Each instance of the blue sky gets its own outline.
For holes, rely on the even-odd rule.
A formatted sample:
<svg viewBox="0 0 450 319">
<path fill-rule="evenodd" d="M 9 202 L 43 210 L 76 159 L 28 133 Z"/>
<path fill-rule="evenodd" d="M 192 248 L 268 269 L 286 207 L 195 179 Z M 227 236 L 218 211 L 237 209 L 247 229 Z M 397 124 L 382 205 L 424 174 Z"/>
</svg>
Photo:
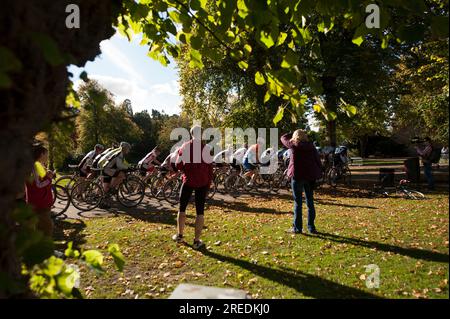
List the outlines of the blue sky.
<svg viewBox="0 0 450 319">
<path fill-rule="evenodd" d="M 101 42 L 100 46 L 102 53 L 93 61 L 86 64 L 84 68 L 79 68 L 75 66 L 70 66 L 69 71 L 74 74 L 73 78 L 76 89 L 81 82 L 79 75 L 84 69 L 88 74 L 89 78 L 97 80 L 100 84 L 113 93 L 116 102 L 120 102 L 127 98 L 131 100 L 134 112 L 155 109 L 159 111 L 163 111 L 167 114 L 178 114 L 180 111 L 181 98 L 179 94 L 178 77 L 176 65 L 173 61 L 166 68 L 156 61 L 147 56 L 148 46 L 143 46 L 139 45 L 140 37 L 135 36 L 130 43 L 128 39 L 117 33 L 114 36 L 107 40 Z"/>
<path fill-rule="evenodd" d="M 117 33 L 112 37 L 99 43 L 102 53 L 93 61 L 88 63 L 82 68 L 70 65 L 69 70 L 73 75 L 73 79 L 76 89 L 81 82 L 78 75 L 85 69 L 89 77 L 96 80 L 113 94 L 117 104 L 128 98 L 132 101 L 133 112 L 155 109 L 159 111 L 163 111 L 167 114 L 179 114 L 181 110 L 180 106 L 182 99 L 179 93 L 178 75 L 176 65 L 173 61 L 166 67 L 147 56 L 148 46 L 140 46 L 141 37 L 135 35 L 130 43 L 127 38 Z M 307 117 L 313 129 L 318 130 L 311 117 Z"/>
</svg>

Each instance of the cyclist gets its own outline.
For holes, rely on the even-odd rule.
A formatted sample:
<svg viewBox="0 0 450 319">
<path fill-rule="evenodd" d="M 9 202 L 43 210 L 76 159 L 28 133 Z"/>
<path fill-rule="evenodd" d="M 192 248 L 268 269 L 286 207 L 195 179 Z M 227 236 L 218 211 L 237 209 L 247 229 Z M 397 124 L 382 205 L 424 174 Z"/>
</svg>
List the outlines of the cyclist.
<svg viewBox="0 0 450 319">
<path fill-rule="evenodd" d="M 85 178 L 89 176 L 91 172 L 90 168 L 92 167 L 95 157 L 102 153 L 104 150 L 104 146 L 100 144 L 96 144 L 94 148 L 94 149 L 87 153 L 85 157 L 81 160 L 78 166 L 79 170 L 79 173 L 81 178 Z"/>
<path fill-rule="evenodd" d="M 235 169 L 239 169 L 240 171 L 241 166 L 243 163 L 244 157 L 247 151 L 247 144 L 245 143 L 242 147 L 236 150 L 231 157 L 231 164 Z"/>
<path fill-rule="evenodd" d="M 178 170 L 175 164 L 178 155 L 178 151 L 180 148 L 180 146 L 177 146 L 174 151 L 167 156 L 161 165 L 161 168 L 163 172 L 169 172 L 167 171 L 173 172 L 177 172 Z"/>
<path fill-rule="evenodd" d="M 261 154 L 261 161 L 260 161 L 263 166 L 268 166 L 272 160 L 274 160 L 278 159 L 278 154 L 273 147 L 271 147 L 267 149 Z"/>
<path fill-rule="evenodd" d="M 232 162 L 233 150 L 232 152 L 232 147 L 231 144 L 228 148 L 220 152 L 216 155 L 215 155 L 213 159 L 213 163 L 218 167 L 223 167 L 227 164 L 228 164 Z"/>
<path fill-rule="evenodd" d="M 249 180 L 248 186 L 252 186 L 254 181 L 255 175 L 255 171 L 257 167 L 256 165 L 259 163 L 259 144 L 263 145 L 266 141 L 264 139 L 259 137 L 257 140 L 257 143 L 249 147 L 247 151 L 244 156 L 244 160 L 243 164 L 244 168 L 247 172 L 243 175 L 246 177 L 250 177 L 250 182 Z"/>
<path fill-rule="evenodd" d="M 119 148 L 119 144 L 115 143 L 112 143 L 112 147 L 108 148 L 95 156 L 93 160 L 92 167 L 97 168 L 99 168 L 99 164 L 100 160 L 106 156 L 106 154 L 108 154 Z"/>
<path fill-rule="evenodd" d="M 348 150 L 346 146 L 339 146 L 335 151 L 335 158 L 334 158 L 337 163 L 338 166 L 343 166 L 347 164 L 348 162 Z M 336 165 L 336 162 L 335 163 Z"/>
<path fill-rule="evenodd" d="M 105 193 L 108 193 L 111 189 L 115 189 L 126 177 L 124 172 L 129 168 L 129 164 L 126 162 L 124 157 L 130 152 L 131 146 L 128 142 L 121 142 L 119 148 L 111 152 L 111 156 L 108 157 L 105 162 L 101 167 L 103 167 L 103 180 Z"/>
<path fill-rule="evenodd" d="M 160 150 L 157 145 L 152 151 L 148 153 L 145 157 L 138 162 L 138 165 L 143 176 L 152 174 L 154 170 L 154 166 L 153 163 L 158 164 L 156 165 L 161 165 L 161 161 L 160 163 L 157 158 L 160 154 Z"/>
</svg>

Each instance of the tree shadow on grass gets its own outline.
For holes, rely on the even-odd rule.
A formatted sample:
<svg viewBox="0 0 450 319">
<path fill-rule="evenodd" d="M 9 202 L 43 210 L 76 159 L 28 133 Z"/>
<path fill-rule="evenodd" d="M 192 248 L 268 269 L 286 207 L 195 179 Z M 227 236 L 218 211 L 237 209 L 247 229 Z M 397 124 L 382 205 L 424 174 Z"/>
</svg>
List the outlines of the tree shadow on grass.
<svg viewBox="0 0 450 319">
<path fill-rule="evenodd" d="M 242 201 L 230 202 L 219 200 L 213 199 L 209 201 L 209 205 L 215 206 L 221 208 L 221 209 L 237 211 L 247 213 L 252 213 L 273 214 L 277 215 L 288 214 L 292 214 L 291 210 L 287 211 L 281 211 L 273 208 L 267 207 L 252 207 L 246 202 Z M 257 199 L 251 199 L 253 201 Z"/>
<path fill-rule="evenodd" d="M 147 201 L 145 203 L 133 208 L 127 208 L 122 206 L 118 203 L 113 203 L 111 209 L 115 214 L 120 215 L 127 215 L 133 218 L 143 221 L 151 223 L 158 223 L 170 225 L 176 225 L 176 216 L 177 211 L 175 207 L 168 207 L 157 202 L 156 203 Z"/>
<path fill-rule="evenodd" d="M 418 259 L 435 262 L 445 263 L 449 263 L 449 255 L 442 253 L 425 250 L 414 248 L 405 248 L 388 244 L 378 242 L 361 240 L 361 239 L 346 237 L 323 232 L 319 232 L 318 234 L 314 235 L 304 234 L 307 236 L 315 237 L 340 243 L 342 243 L 369 248 L 374 248 L 377 250 L 398 254 L 416 259 Z"/>
<path fill-rule="evenodd" d="M 81 232 L 87 227 L 83 220 L 77 219 L 56 219 L 54 222 L 54 229 L 55 249 L 63 251 L 67 248 L 67 243 L 73 241 L 73 247 L 76 248 L 86 243 L 85 235 Z"/>
<path fill-rule="evenodd" d="M 318 276 L 287 268 L 283 268 L 283 270 L 270 268 L 265 266 L 254 264 L 244 260 L 222 255 L 204 249 L 200 251 L 206 256 L 225 262 L 232 264 L 247 270 L 254 274 L 282 285 L 292 288 L 308 297 L 329 299 L 332 298 L 364 298 L 379 299 L 379 296 L 354 288 L 337 283 Z"/>
<path fill-rule="evenodd" d="M 335 206 L 351 208 L 357 208 L 374 209 L 378 209 L 378 207 L 362 205 L 354 205 L 339 203 L 335 203 L 328 200 L 316 199 L 314 201 L 321 205 L 328 206 Z"/>
</svg>

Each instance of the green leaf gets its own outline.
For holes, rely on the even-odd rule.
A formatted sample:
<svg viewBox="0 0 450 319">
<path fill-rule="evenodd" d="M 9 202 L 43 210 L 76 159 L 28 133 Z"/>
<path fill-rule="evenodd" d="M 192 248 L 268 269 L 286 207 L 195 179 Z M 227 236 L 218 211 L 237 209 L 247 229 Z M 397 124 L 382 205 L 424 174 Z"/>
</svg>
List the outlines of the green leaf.
<svg viewBox="0 0 450 319">
<path fill-rule="evenodd" d="M 252 47 L 248 44 L 245 44 L 244 46 L 244 50 L 247 55 L 250 55 L 252 51 Z"/>
<path fill-rule="evenodd" d="M 267 47 L 265 48 L 269 48 L 271 47 L 275 44 L 274 39 L 273 39 L 271 34 L 263 30 L 262 29 L 260 33 L 260 37 L 259 40 Z"/>
<path fill-rule="evenodd" d="M 240 61 L 239 63 L 238 61 L 238 67 L 245 71 L 248 67 L 248 63 L 244 61 Z"/>
<path fill-rule="evenodd" d="M 355 116 L 357 113 L 357 108 L 355 106 L 351 105 L 347 105 L 346 111 L 347 109 L 347 114 L 350 116 Z"/>
<path fill-rule="evenodd" d="M 103 263 L 103 254 L 100 252 L 96 250 L 88 250 L 84 252 L 83 252 L 82 256 L 88 265 L 89 265 L 95 269 L 101 271 L 103 271 L 102 267 L 101 267 Z"/>
<path fill-rule="evenodd" d="M 66 267 L 64 272 L 62 274 L 58 276 L 56 281 L 59 289 L 67 296 L 71 296 L 73 290 L 78 283 L 80 279 L 80 275 L 78 271 L 71 267 Z"/>
<path fill-rule="evenodd" d="M 80 255 L 79 251 L 72 248 L 73 246 L 73 242 L 69 242 L 68 245 L 67 249 L 65 251 L 65 256 L 73 258 L 78 258 Z"/>
<path fill-rule="evenodd" d="M 197 50 L 193 49 L 190 50 L 190 55 L 191 59 L 189 65 L 192 67 L 203 69 L 204 65 L 202 61 L 202 57 L 201 53 Z"/>
<path fill-rule="evenodd" d="M 79 78 L 83 80 L 84 82 L 88 82 L 89 78 L 88 80 L 88 75 L 86 71 L 84 71 L 80 73 Z"/>
<path fill-rule="evenodd" d="M 0 72 L 4 71 L 5 72 L 13 72 L 20 71 L 22 68 L 22 63 L 16 57 L 13 52 L 8 49 L 8 48 L 1 46 L 0 47 Z"/>
<path fill-rule="evenodd" d="M 266 92 L 264 97 L 264 101 L 262 102 L 266 103 L 270 100 L 271 96 L 271 94 L 269 90 L 267 91 Z"/>
<path fill-rule="evenodd" d="M 39 47 L 47 63 L 54 67 L 64 64 L 65 60 L 57 44 L 49 35 L 41 33 L 33 32 L 31 35 L 32 42 Z"/>
<path fill-rule="evenodd" d="M 363 43 L 364 39 L 364 37 L 363 36 L 359 36 L 357 37 L 352 39 L 352 42 L 357 45 L 359 46 Z"/>
<path fill-rule="evenodd" d="M 285 41 L 287 37 L 287 33 L 283 32 L 280 32 L 280 33 L 277 40 L 276 46 L 282 45 Z"/>
<path fill-rule="evenodd" d="M 249 12 L 249 10 L 244 0 L 239 0 L 237 1 L 238 15 L 243 19 L 244 19 L 248 16 Z"/>
<path fill-rule="evenodd" d="M 366 36 L 369 32 L 368 28 L 366 27 L 364 23 L 363 23 L 356 29 L 353 37 L 352 40 L 353 43 L 359 46 L 363 43 L 365 39 L 365 34 Z"/>
<path fill-rule="evenodd" d="M 306 28 L 303 28 L 299 29 L 299 30 L 305 44 L 309 43 L 312 39 L 312 37 L 308 29 Z"/>
<path fill-rule="evenodd" d="M 258 71 L 255 74 L 255 83 L 258 85 L 263 85 L 265 83 L 265 79 L 263 75 L 263 74 Z"/>
<path fill-rule="evenodd" d="M 54 256 L 51 256 L 50 258 L 45 261 L 43 271 L 44 274 L 51 277 L 58 275 L 63 270 L 64 262 L 63 260 Z"/>
<path fill-rule="evenodd" d="M 125 259 L 122 253 L 121 252 L 118 244 L 112 244 L 108 245 L 108 251 L 111 255 L 119 271 L 122 272 L 124 267 L 125 261 Z"/>
<path fill-rule="evenodd" d="M 168 13 L 173 22 L 177 23 L 181 23 L 182 21 L 180 15 L 180 13 L 179 12 L 175 10 L 170 10 L 172 11 L 168 11 L 170 12 Z"/>
<path fill-rule="evenodd" d="M 196 36 L 192 36 L 190 39 L 190 43 L 193 49 L 194 48 L 195 50 L 199 50 L 202 46 L 202 39 L 200 37 Z"/>
<path fill-rule="evenodd" d="M 273 117 L 273 122 L 276 126 L 277 124 L 277 123 L 281 121 L 284 115 L 284 107 L 279 106 L 278 110 L 274 118 Z"/>
<path fill-rule="evenodd" d="M 290 68 L 298 64 L 299 58 L 299 57 L 294 51 L 290 50 L 288 50 L 282 61 L 281 66 L 283 68 Z"/>
</svg>

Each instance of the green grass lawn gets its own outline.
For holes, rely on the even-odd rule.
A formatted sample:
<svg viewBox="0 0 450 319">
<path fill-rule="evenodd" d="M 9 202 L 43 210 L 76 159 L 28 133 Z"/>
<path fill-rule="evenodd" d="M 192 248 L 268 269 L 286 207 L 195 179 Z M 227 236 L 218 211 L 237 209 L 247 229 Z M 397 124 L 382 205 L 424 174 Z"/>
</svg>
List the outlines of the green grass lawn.
<svg viewBox="0 0 450 319">
<path fill-rule="evenodd" d="M 81 290 L 87 298 L 167 298 L 179 283 L 190 283 L 242 289 L 255 298 L 448 298 L 449 208 L 448 194 L 436 194 L 423 201 L 415 201 L 392 198 L 373 199 L 365 198 L 365 192 L 342 190 L 335 194 L 320 192 L 316 193 L 317 227 L 321 235 L 291 235 L 284 232 L 290 227 L 292 203 L 289 196 L 274 198 L 250 198 L 234 204 L 217 203 L 206 210 L 204 238 L 208 248 L 202 252 L 191 249 L 194 215 L 192 208 L 188 211 L 188 223 L 185 234 L 187 245 L 172 243 L 171 238 L 175 231 L 176 216 L 174 211 L 159 211 L 149 208 L 132 215 L 79 220 L 64 220 L 57 223 L 58 239 L 73 240 L 78 248 L 106 250 L 107 243 L 118 243 L 127 259 L 123 275 L 115 270 L 110 259 L 105 261 L 107 273 L 100 275 L 82 266 Z M 380 288 L 367 289 L 365 265 L 376 264 L 380 269 Z"/>
</svg>

